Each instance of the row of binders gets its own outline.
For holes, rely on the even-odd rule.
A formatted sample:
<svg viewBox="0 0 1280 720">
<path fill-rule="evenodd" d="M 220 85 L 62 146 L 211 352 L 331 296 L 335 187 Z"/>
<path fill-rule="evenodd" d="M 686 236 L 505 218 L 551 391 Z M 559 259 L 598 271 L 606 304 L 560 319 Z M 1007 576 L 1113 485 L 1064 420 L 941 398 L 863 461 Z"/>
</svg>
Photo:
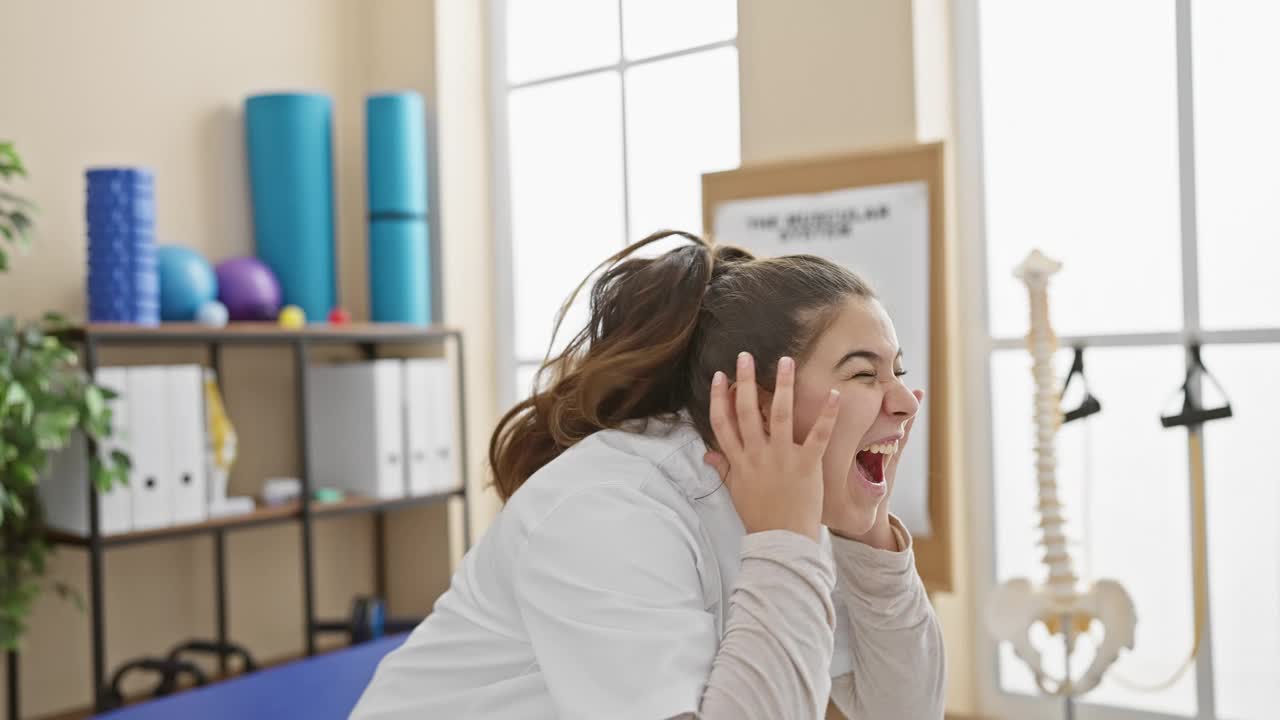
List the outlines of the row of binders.
<svg viewBox="0 0 1280 720">
<path fill-rule="evenodd" d="M 166 366 L 104 367 L 95 370 L 95 382 L 119 395 L 108 404 L 112 411 L 113 435 L 99 447 L 104 458 L 115 448 L 130 454 L 132 464 L 128 486 L 115 486 L 108 492 L 99 494 L 99 529 L 104 534 L 154 529 L 174 524 L 202 522 L 207 516 L 208 501 L 202 367 L 195 365 Z M 39 485 L 48 525 L 85 535 L 89 534 L 88 457 L 84 436 L 76 435 L 68 448 L 53 457 L 47 477 Z"/>
<path fill-rule="evenodd" d="M 352 494 L 381 499 L 392 499 L 449 492 L 461 487 L 458 464 L 457 411 L 451 367 L 446 359 L 386 359 L 309 367 L 307 382 L 307 454 L 314 487 L 338 488 Z"/>
<path fill-rule="evenodd" d="M 455 391 L 448 361 L 441 359 L 383 359 L 366 362 L 308 368 L 306 433 L 312 488 L 339 488 L 351 494 L 387 499 L 447 492 L 460 488 Z M 104 367 L 95 371 L 95 381 L 119 395 L 112 401 L 113 435 L 99 447 L 104 458 L 115 448 L 128 452 L 133 464 L 128 484 L 99 494 L 99 530 L 106 535 L 203 522 L 225 498 L 225 487 L 209 480 L 214 475 L 212 446 L 207 424 L 203 369 L 200 365 Z M 67 449 L 55 455 L 40 490 L 49 526 L 84 535 L 89 535 L 88 458 L 84 437 L 77 435 Z"/>
</svg>

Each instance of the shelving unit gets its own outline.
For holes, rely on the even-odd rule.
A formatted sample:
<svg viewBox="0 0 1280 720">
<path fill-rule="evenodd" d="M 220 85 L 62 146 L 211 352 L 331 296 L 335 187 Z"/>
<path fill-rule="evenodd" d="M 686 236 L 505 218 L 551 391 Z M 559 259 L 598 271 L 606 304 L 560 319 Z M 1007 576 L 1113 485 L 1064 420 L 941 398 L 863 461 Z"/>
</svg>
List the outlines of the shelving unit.
<svg viewBox="0 0 1280 720">
<path fill-rule="evenodd" d="M 315 519 L 354 513 L 374 513 L 375 593 L 385 595 L 384 554 L 384 515 L 386 511 L 456 499 L 461 500 L 464 550 L 470 538 L 463 339 L 460 330 L 445 327 L 384 324 L 317 325 L 289 331 L 270 323 L 239 323 L 220 329 L 191 324 L 167 324 L 154 328 L 129 325 L 93 324 L 63 332 L 63 341 L 82 347 L 85 368 L 91 375 L 97 366 L 97 351 L 106 346 L 202 346 L 207 349 L 209 363 L 222 383 L 221 352 L 224 346 L 284 346 L 292 349 L 295 379 L 296 417 L 300 427 L 296 450 L 302 488 L 302 500 L 274 506 L 262 506 L 247 514 L 214 518 L 201 522 L 107 536 L 101 535 L 98 513 L 99 496 L 87 478 L 90 532 L 86 535 L 51 530 L 47 536 L 52 543 L 85 549 L 88 553 L 93 696 L 97 712 L 99 693 L 106 679 L 103 574 L 104 552 L 110 548 L 209 534 L 213 535 L 216 608 L 216 640 L 227 642 L 225 547 L 225 533 L 246 528 L 290 522 L 300 523 L 303 588 L 303 626 L 307 656 L 315 654 L 315 635 L 319 631 L 314 609 L 314 593 L 312 527 Z M 441 493 L 388 500 L 354 497 L 331 503 L 313 502 L 308 452 L 307 403 L 307 369 L 311 347 L 343 345 L 359 347 L 366 358 L 375 358 L 384 346 L 441 346 L 453 342 L 457 392 L 460 488 Z M 18 719 L 18 654 L 10 653 L 8 666 L 9 718 Z M 226 656 L 220 658 L 219 671 L 226 675 Z M 91 457 L 98 451 L 91 441 L 87 450 Z"/>
<path fill-rule="evenodd" d="M 107 548 L 214 533 L 300 520 L 302 511 L 300 500 L 280 504 L 257 506 L 253 512 L 209 519 L 202 522 L 102 536 L 101 544 Z M 312 502 L 312 517 L 324 517 L 367 512 L 380 512 L 408 507 L 432 504 L 453 497 L 464 496 L 462 488 L 446 492 L 388 500 L 353 496 L 331 503 Z M 88 547 L 91 541 L 90 536 L 52 529 L 46 535 L 53 544 Z"/>
</svg>

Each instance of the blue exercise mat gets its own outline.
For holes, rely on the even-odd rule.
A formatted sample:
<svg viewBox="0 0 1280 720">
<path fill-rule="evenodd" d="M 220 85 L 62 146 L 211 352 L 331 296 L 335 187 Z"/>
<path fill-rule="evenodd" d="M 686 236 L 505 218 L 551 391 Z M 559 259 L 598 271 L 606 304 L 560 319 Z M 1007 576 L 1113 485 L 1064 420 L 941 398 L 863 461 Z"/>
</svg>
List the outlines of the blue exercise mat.
<svg viewBox="0 0 1280 720">
<path fill-rule="evenodd" d="M 284 665 L 259 671 L 245 676 L 95 716 L 107 720 L 224 720 L 231 717 L 240 720 L 277 720 L 289 718 L 306 718 L 310 720 L 345 720 L 351 712 L 382 658 L 403 643 L 408 634 L 399 634 Z"/>
</svg>

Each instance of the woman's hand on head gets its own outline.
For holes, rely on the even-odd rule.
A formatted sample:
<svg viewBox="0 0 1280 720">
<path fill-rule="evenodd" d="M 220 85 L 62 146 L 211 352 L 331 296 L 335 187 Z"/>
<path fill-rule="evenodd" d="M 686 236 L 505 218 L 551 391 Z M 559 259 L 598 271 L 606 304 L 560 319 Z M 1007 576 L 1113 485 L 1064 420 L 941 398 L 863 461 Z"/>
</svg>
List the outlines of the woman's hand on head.
<svg viewBox="0 0 1280 720">
<path fill-rule="evenodd" d="M 825 497 L 821 521 L 835 532 L 877 547 L 891 548 L 896 546 L 888 521 L 889 506 L 896 480 L 896 476 L 901 459 L 909 442 L 916 416 L 913 416 L 904 426 L 904 436 L 899 445 L 899 449 L 886 465 L 885 474 L 887 493 L 877 509 L 877 515 L 870 531 L 857 533 L 842 529 L 845 525 L 842 521 L 845 515 L 855 516 L 857 510 L 850 498 L 840 496 L 838 492 L 835 497 Z M 731 466 L 730 461 L 724 454 L 712 450 L 705 454 L 704 461 L 713 467 L 727 484 Z M 925 392 L 919 389 L 912 391 L 918 403 L 923 404 Z"/>
<path fill-rule="evenodd" d="M 721 454 L 709 452 L 706 458 L 718 471 L 728 487 L 736 509 L 748 533 L 777 529 L 790 530 L 818 540 L 823 512 L 823 487 L 822 458 L 830 438 L 839 408 L 837 391 L 833 388 L 817 420 L 802 444 L 797 444 L 793 438 L 795 365 L 791 358 L 780 358 L 767 431 L 760 411 L 754 361 L 749 353 L 741 353 L 738 358 L 736 383 L 732 390 L 724 373 L 717 372 L 712 382 L 710 414 L 711 422 Z"/>
</svg>

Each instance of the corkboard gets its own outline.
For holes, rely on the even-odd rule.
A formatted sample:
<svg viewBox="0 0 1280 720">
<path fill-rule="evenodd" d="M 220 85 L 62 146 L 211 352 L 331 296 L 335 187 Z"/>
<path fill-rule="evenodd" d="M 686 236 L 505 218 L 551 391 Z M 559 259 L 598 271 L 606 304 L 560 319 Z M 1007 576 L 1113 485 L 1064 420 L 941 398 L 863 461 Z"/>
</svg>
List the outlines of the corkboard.
<svg viewBox="0 0 1280 720">
<path fill-rule="evenodd" d="M 930 448 L 927 474 L 931 536 L 915 540 L 916 565 L 929 592 L 950 592 L 953 587 L 952 538 L 948 473 L 953 466 L 952 410 L 946 390 L 951 371 L 947 306 L 950 255 L 945 235 L 944 150 L 941 142 L 747 167 L 702 176 L 704 234 L 710 234 L 718 204 L 742 199 L 825 192 L 896 183 L 919 181 L 927 183 L 929 194 L 930 309 L 929 328 L 931 355 L 929 360 Z"/>
</svg>

